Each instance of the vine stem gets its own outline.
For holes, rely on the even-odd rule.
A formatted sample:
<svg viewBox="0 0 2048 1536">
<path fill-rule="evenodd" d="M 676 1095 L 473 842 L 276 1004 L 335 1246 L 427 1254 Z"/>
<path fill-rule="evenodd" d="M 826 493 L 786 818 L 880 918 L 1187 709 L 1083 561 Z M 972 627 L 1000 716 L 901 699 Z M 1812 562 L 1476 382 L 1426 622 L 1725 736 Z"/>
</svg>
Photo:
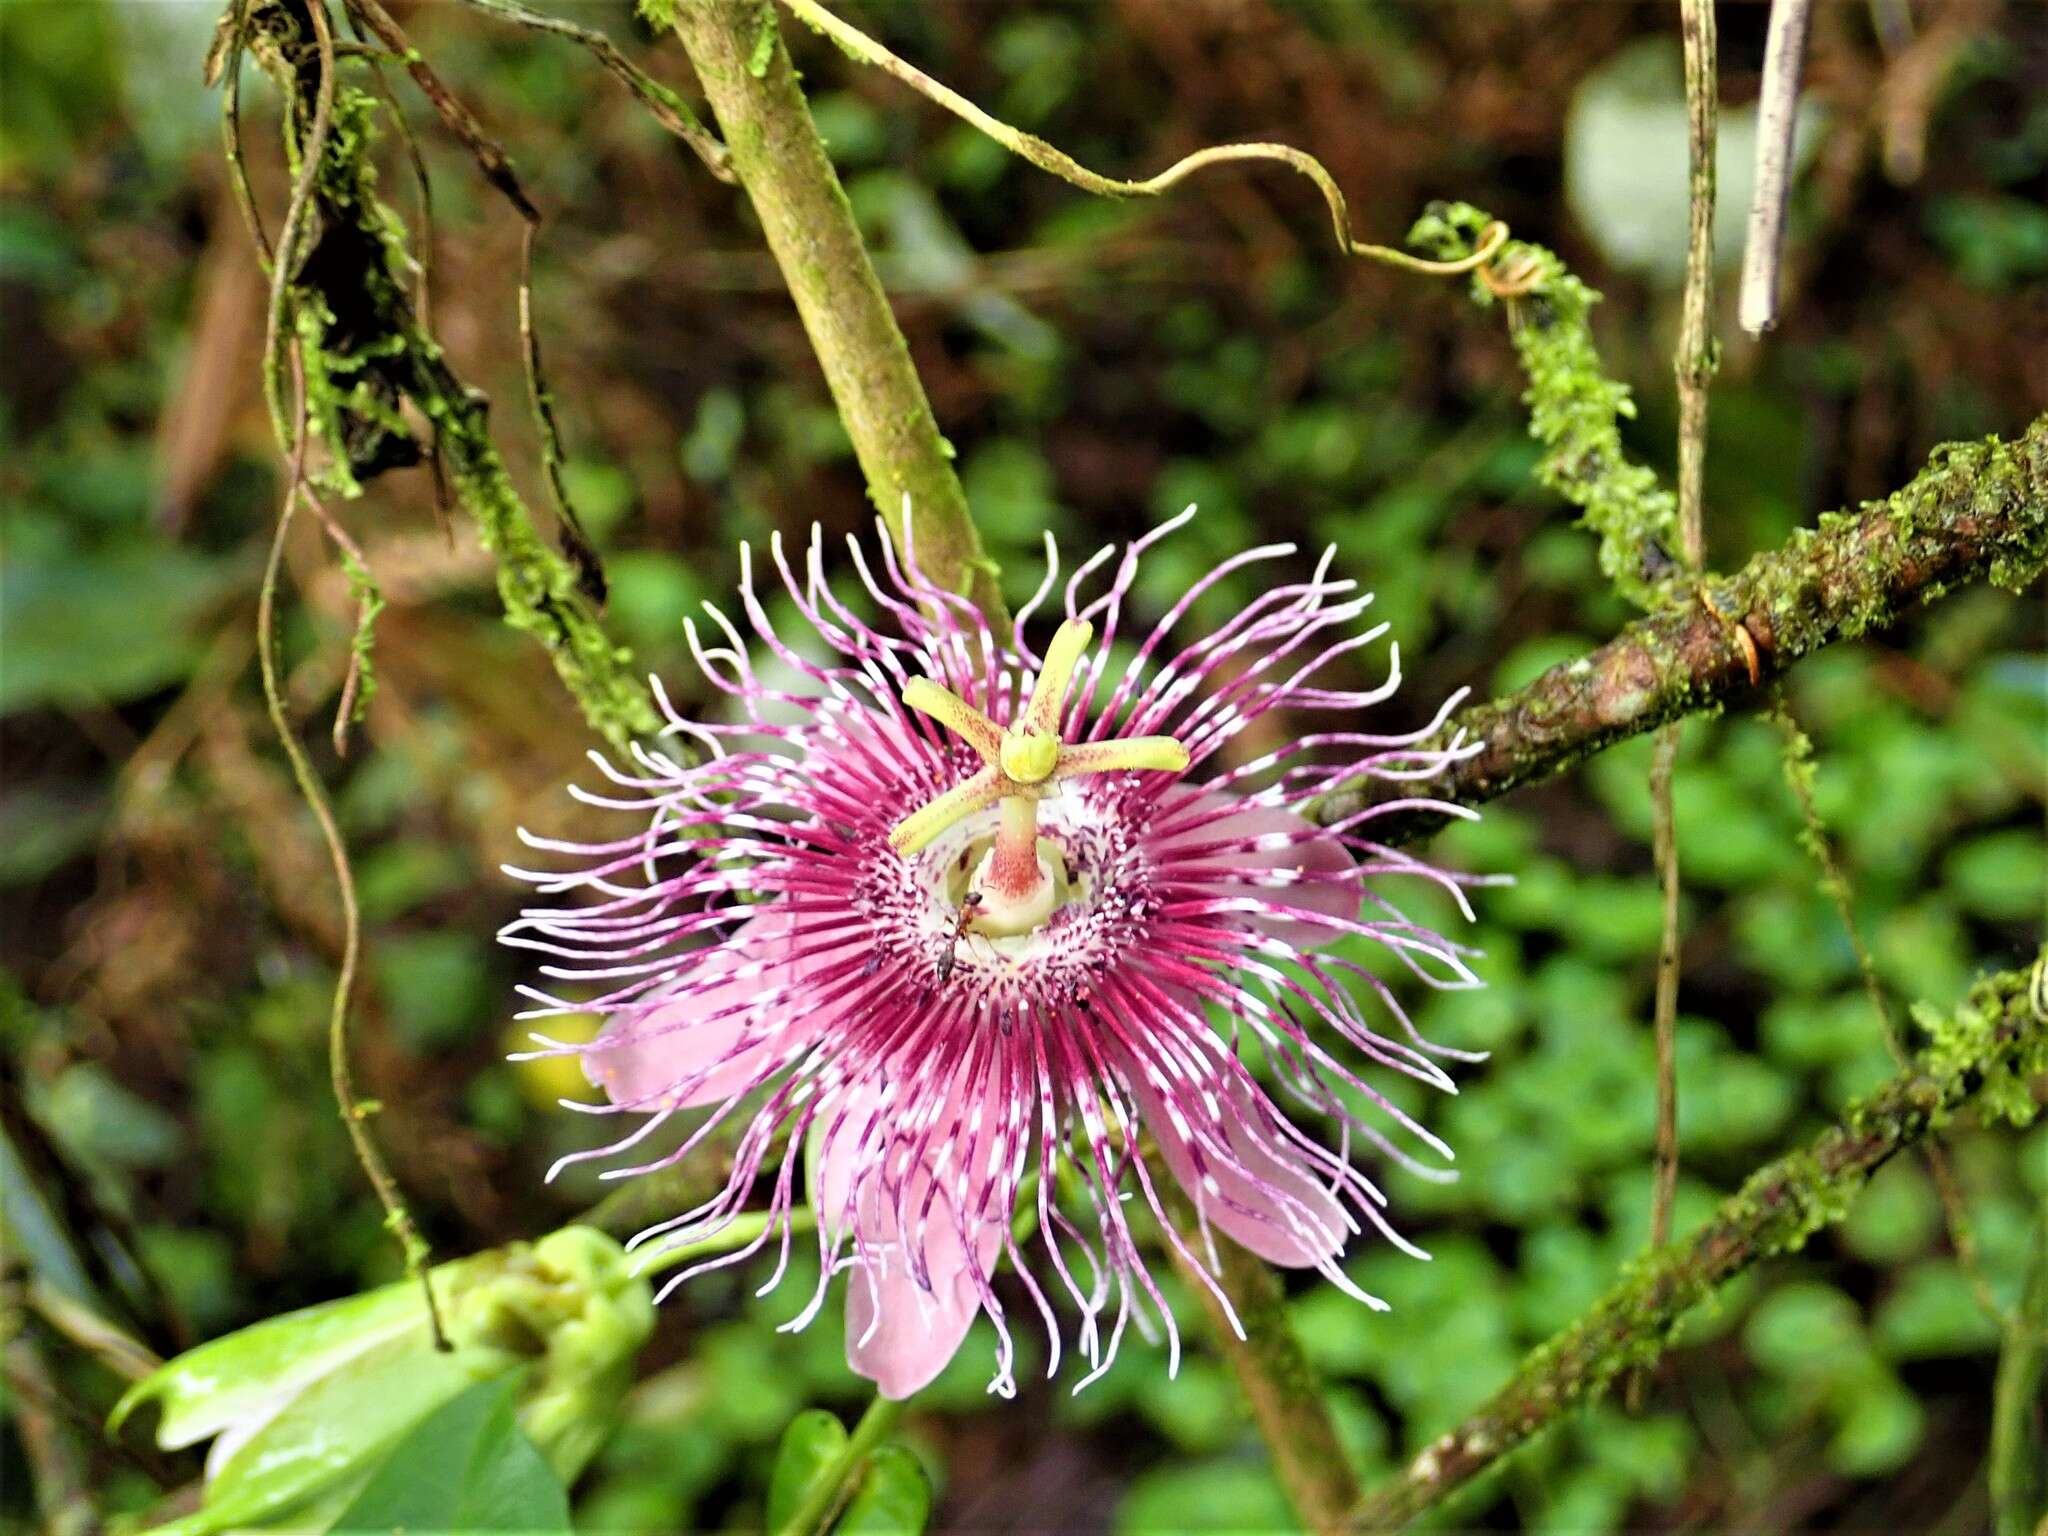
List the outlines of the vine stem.
<svg viewBox="0 0 2048 1536">
<path fill-rule="evenodd" d="M 1340 1532 L 1361 1491 L 1332 1419 L 1324 1407 L 1321 1383 L 1287 1316 L 1284 1283 L 1272 1267 L 1213 1229 L 1205 1235 L 1216 1257 L 1217 1269 L 1187 1275 L 1208 1316 L 1216 1346 L 1234 1373 L 1274 1460 L 1275 1470 L 1307 1529 L 1318 1536 Z M 1167 1212 L 1184 1239 L 1172 1246 L 1176 1265 L 1189 1272 L 1204 1242 L 1192 1202 L 1175 1184 L 1167 1186 Z"/>
<path fill-rule="evenodd" d="M 1896 1067 L 1904 1069 L 1907 1058 L 1872 957 L 1855 918 L 1852 891 L 1816 804 L 1812 785 L 1813 745 L 1793 715 L 1782 683 L 1773 690 L 1765 713 L 1784 738 L 1784 775 L 1802 816 L 1804 845 L 1820 871 L 1820 887 L 1829 898 L 1848 941 L 1867 998 L 1876 1017 L 1887 1052 Z M 1979 1308 L 2002 1329 L 2012 1324 L 1985 1280 L 1961 1192 L 1942 1146 L 1930 1142 L 1923 1148 L 1942 1208 L 1951 1244 Z"/>
<path fill-rule="evenodd" d="M 1133 181 L 1096 173 L 1044 139 L 1010 125 L 899 56 L 813 0 L 781 0 L 793 15 L 854 58 L 884 71 L 1040 169 L 1092 194 L 1117 198 L 1158 196 L 1197 171 L 1219 164 L 1250 161 L 1284 164 L 1313 182 L 1326 202 L 1338 247 L 1348 254 L 1423 275 L 1448 276 L 1474 271 L 1492 259 L 1509 236 L 1506 225 L 1496 221 L 1482 235 L 1477 248 L 1464 258 L 1448 261 L 1427 260 L 1400 249 L 1358 241 L 1351 232 L 1347 201 L 1331 173 L 1317 158 L 1293 146 L 1264 141 L 1206 147 L 1189 154 L 1151 177 Z"/>
<path fill-rule="evenodd" d="M 812 1536 L 829 1528 L 830 1522 L 852 1493 L 871 1453 L 892 1433 L 900 1419 L 906 1402 L 877 1395 L 873 1398 L 854 1427 L 844 1448 L 814 1483 L 806 1497 L 774 1536 Z"/>
<path fill-rule="evenodd" d="M 258 656 L 267 713 L 301 793 L 316 822 L 335 875 L 343 916 L 343 945 L 331 1001 L 328 1031 L 330 1078 L 335 1101 L 355 1155 L 386 1214 L 386 1224 L 400 1243 L 407 1269 L 421 1284 L 436 1348 L 449 1349 L 429 1271 L 430 1253 L 365 1122 L 370 1111 L 356 1096 L 349 1057 L 348 1019 L 361 952 L 361 922 L 351 864 L 328 798 L 294 732 L 285 706 L 276 657 L 275 602 L 283 555 L 302 488 L 306 434 L 303 373 L 294 350 L 293 363 L 298 415 L 285 495 L 258 595 Z"/>
<path fill-rule="evenodd" d="M 265 386 L 281 445 L 289 443 L 285 491 L 258 595 L 257 652 L 267 713 L 303 797 L 316 822 L 332 863 L 343 914 L 343 944 L 331 1002 L 328 1032 L 330 1077 L 336 1104 L 357 1159 L 386 1213 L 386 1223 L 400 1244 L 406 1268 L 421 1284 L 436 1348 L 449 1349 L 428 1269 L 430 1253 L 365 1122 L 368 1111 L 355 1094 L 348 1050 L 348 1018 L 361 951 L 361 921 L 350 860 L 325 791 L 293 729 L 284 700 L 276 654 L 276 594 L 290 529 L 303 493 L 309 427 L 304 366 L 296 344 L 283 345 L 282 318 L 300 230 L 325 149 L 332 118 L 336 56 L 325 0 L 309 0 L 305 10 L 319 50 L 321 72 L 313 119 L 300 151 L 298 174 L 276 249 L 266 331 Z M 281 403 L 281 361 L 289 357 L 295 403 L 288 432 Z"/>
</svg>

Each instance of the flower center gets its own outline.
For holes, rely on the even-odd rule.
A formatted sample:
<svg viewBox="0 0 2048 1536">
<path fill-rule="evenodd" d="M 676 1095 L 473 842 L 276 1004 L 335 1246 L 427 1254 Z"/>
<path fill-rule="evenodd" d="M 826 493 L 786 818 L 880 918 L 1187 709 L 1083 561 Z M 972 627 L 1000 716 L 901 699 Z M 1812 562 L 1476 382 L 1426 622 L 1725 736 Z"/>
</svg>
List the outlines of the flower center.
<svg viewBox="0 0 2048 1536">
<path fill-rule="evenodd" d="M 1040 799 L 1057 794 L 1060 782 L 1087 773 L 1126 771 L 1184 772 L 1191 760 L 1185 747 L 1172 737 L 1156 736 L 1071 744 L 1062 739 L 1061 716 L 1076 669 L 1093 637 L 1092 624 L 1068 619 L 1055 631 L 1024 714 L 1005 729 L 953 692 L 926 678 L 912 679 L 903 692 L 904 703 L 940 722 L 968 743 L 984 762 L 979 772 L 898 822 L 889 835 L 892 845 L 905 857 L 915 854 L 964 817 L 996 804 L 1001 812 L 995 839 L 973 872 L 969 885 L 981 897 L 968 928 L 996 937 L 1021 935 L 1042 927 L 1059 905 L 1067 883 L 1058 848 L 1038 835 L 1037 812 Z"/>
</svg>

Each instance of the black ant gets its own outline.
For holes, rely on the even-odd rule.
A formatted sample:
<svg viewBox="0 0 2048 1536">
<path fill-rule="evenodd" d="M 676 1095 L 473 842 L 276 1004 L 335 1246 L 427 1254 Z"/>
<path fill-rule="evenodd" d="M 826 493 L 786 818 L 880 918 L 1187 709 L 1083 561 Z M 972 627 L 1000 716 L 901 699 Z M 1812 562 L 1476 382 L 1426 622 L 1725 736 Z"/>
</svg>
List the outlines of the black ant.
<svg viewBox="0 0 2048 1536">
<path fill-rule="evenodd" d="M 958 947 L 968 928 L 978 915 L 984 899 L 980 892 L 971 890 L 964 894 L 950 937 L 937 963 L 936 983 L 942 987 L 948 980 L 958 960 Z"/>
</svg>

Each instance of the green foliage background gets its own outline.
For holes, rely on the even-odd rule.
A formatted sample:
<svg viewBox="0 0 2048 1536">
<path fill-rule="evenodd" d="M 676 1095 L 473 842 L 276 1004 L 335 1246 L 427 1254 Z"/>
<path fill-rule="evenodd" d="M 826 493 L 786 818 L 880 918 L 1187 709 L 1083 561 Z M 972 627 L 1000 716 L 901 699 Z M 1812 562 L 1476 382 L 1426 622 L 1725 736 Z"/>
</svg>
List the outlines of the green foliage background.
<svg viewBox="0 0 2048 1536">
<path fill-rule="evenodd" d="M 11 1264 L 130 1319 L 160 1349 L 391 1277 L 395 1259 L 327 1098 L 323 1029 L 338 928 L 321 855 L 261 721 L 248 637 L 277 478 L 255 382 L 262 290 L 220 171 L 214 100 L 197 85 L 207 6 L 12 4 L 0 18 L 1 492 L 7 511 L 0 591 L 0 888 Z M 1014 599 L 1035 586 L 1042 529 L 1074 556 L 1198 501 L 1202 515 L 1145 566 L 1136 601 L 1155 612 L 1226 554 L 1273 537 L 1338 547 L 1337 569 L 1376 590 L 1409 675 L 1389 725 L 1417 722 L 1452 688 L 1507 689 L 1624 622 L 1586 533 L 1535 485 L 1508 341 L 1456 286 L 1339 263 L 1311 194 L 1275 176 L 1214 172 L 1158 204 L 1091 203 L 804 37 L 799 63 Z M 1615 169 L 1655 186 L 1676 97 L 1674 15 L 1614 5 L 1132 4 L 867 7 L 878 34 L 1003 115 L 1106 169 L 1149 169 L 1203 141 L 1282 137 L 1329 161 L 1367 238 L 1391 238 L 1435 195 L 1488 206 L 1605 291 L 1600 339 L 1643 405 L 1629 446 L 1669 467 L 1674 223 Z M 1633 743 L 1438 840 L 1445 861 L 1517 876 L 1480 903 L 1487 992 L 1416 1002 L 1432 1038 L 1494 1053 L 1452 1100 L 1415 1105 L 1460 1151 L 1458 1184 L 1386 1179 L 1430 1265 L 1368 1246 L 1351 1264 L 1388 1316 L 1304 1284 L 1292 1312 L 1367 1479 L 1400 1465 L 1593 1297 L 1645 1241 L 1654 1096 L 1648 1012 L 1660 903 L 1649 861 L 1648 742 Z M 571 448 L 570 489 L 609 565 L 612 627 L 689 707 L 707 702 L 681 643 L 680 617 L 736 580 L 738 540 L 865 527 L 852 457 L 745 210 L 578 55 L 448 4 L 409 8 L 415 38 L 502 137 L 546 210 L 537 304 Z M 596 1198 L 590 1180 L 538 1176 L 593 1129 L 552 1102 L 576 1084 L 503 1062 L 518 966 L 489 937 L 516 907 L 514 826 L 568 836 L 605 827 L 559 793 L 592 741 L 537 650 L 495 618 L 490 566 L 415 469 L 340 507 L 384 589 L 375 699 L 346 759 L 322 753 L 357 858 L 371 947 L 360 1073 L 400 1178 L 443 1255 L 546 1231 Z M 1996 1332 L 1973 1291 L 2010 1306 L 2048 1178 L 2048 1129 L 1952 1145 L 1976 1265 L 1960 1263 L 1924 1160 L 1888 1165 L 1841 1229 L 1728 1290 L 1632 1414 L 1600 1407 L 1513 1461 L 1443 1517 L 1564 1529 L 1976 1523 Z M 1713 562 L 1729 566 L 1831 507 L 1893 488 L 1944 438 L 2019 429 L 2048 395 L 2048 104 L 2029 92 L 2026 25 L 1950 38 L 1918 172 L 1899 176 L 1899 125 L 1865 108 L 1887 68 L 1860 6 L 1821 8 L 1815 155 L 1797 210 L 1790 319 L 1763 350 L 1731 342 L 1715 397 L 1706 525 Z M 1817 794 L 1893 1009 L 1957 1001 L 1975 974 L 2030 958 L 2043 921 L 2048 659 L 2038 599 L 1981 590 L 1797 671 L 1789 695 L 1819 751 Z M 1675 792 L 1685 875 L 1680 1227 L 1890 1069 L 1881 1033 L 1801 835 L 1776 732 L 1748 717 L 1689 724 Z M 1226 1369 L 1200 1348 L 1175 1380 L 1141 1340 L 1083 1397 L 1040 1384 L 1009 1406 L 983 1396 L 989 1342 L 977 1335 L 909 1420 L 948 1528 L 1277 1529 L 1288 1514 Z M 574 1494 L 579 1530 L 758 1525 L 783 1428 L 807 1406 L 857 1407 L 835 1309 L 799 1336 L 773 1332 L 810 1289 L 801 1258 L 773 1297 L 728 1272 L 669 1303 L 621 1430 Z M 405 92 L 435 175 L 435 322 L 465 378 L 489 390 L 516 478 L 538 491 L 511 305 L 517 227 Z M 312 532 L 292 548 L 291 698 L 317 740 L 335 703 L 352 631 L 348 581 Z M 198 1468 L 92 1443 L 105 1507 L 130 1517 Z M 688 95 L 683 62 L 610 4 L 578 7 Z M 1723 20 L 1727 98 L 1753 97 L 1763 18 Z M 91 1415 L 119 1392 L 113 1376 L 52 1344 L 60 1392 Z M 281 207 L 270 107 L 251 79 L 258 192 Z M 0 1445 L 0 1513 L 32 1518 L 18 1443 Z M 418 234 L 401 160 L 386 143 L 384 185 Z M 1250 590 L 1225 584 L 1194 618 L 1228 616 Z"/>
</svg>

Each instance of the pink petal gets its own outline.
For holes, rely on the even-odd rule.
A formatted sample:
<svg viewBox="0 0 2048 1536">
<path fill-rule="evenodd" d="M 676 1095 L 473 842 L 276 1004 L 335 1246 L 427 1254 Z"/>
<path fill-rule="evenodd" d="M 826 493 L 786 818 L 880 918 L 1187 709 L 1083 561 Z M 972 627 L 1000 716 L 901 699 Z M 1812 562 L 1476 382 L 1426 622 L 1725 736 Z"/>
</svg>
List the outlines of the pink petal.
<svg viewBox="0 0 2048 1536">
<path fill-rule="evenodd" d="M 1206 790 L 1173 817 L 1177 822 L 1206 817 L 1188 830 L 1177 832 L 1154 845 L 1162 860 L 1187 859 L 1220 871 L 1192 882 L 1220 899 L 1250 899 L 1347 921 L 1358 919 L 1361 889 L 1353 879 L 1313 878 L 1281 886 L 1255 884 L 1249 876 L 1258 871 L 1293 869 L 1315 876 L 1346 876 L 1356 863 L 1342 843 L 1292 811 L 1243 803 L 1228 791 Z M 1338 927 L 1290 917 L 1277 909 L 1272 915 L 1249 915 L 1247 920 L 1268 935 L 1300 948 L 1322 946 L 1342 935 Z M 1299 839 L 1271 847 L 1214 847 L 1271 837 Z M 1244 879 L 1225 871 L 1243 871 Z"/>
<path fill-rule="evenodd" d="M 1170 1171 L 1214 1226 L 1260 1257 L 1286 1267 L 1313 1267 L 1340 1254 L 1349 1231 L 1338 1199 L 1307 1167 L 1304 1158 L 1273 1129 L 1280 1114 L 1257 1087 L 1235 1078 L 1212 1085 L 1221 1101 L 1223 1139 L 1231 1160 L 1220 1157 L 1213 1134 L 1205 1138 L 1203 1168 L 1221 1193 L 1207 1191 L 1188 1140 L 1173 1123 L 1162 1094 L 1136 1066 L 1126 1065 L 1123 1075 Z M 1190 1120 L 1206 1114 L 1206 1105 L 1193 1089 L 1179 1091 L 1174 1101 Z"/>
<path fill-rule="evenodd" d="M 792 985 L 817 962 L 791 960 L 793 919 L 786 912 L 772 909 L 743 923 L 669 992 L 644 1010 L 616 1013 L 584 1056 L 586 1075 L 615 1102 L 655 1108 L 663 1091 L 705 1073 L 701 1081 L 666 1102 L 675 1108 L 720 1102 L 750 1088 L 775 1060 L 815 1038 L 842 1010 L 786 998 L 776 999 L 772 1018 L 748 1002 Z M 742 1036 L 755 1037 L 741 1047 Z"/>
<path fill-rule="evenodd" d="M 879 1267 L 855 1269 L 848 1277 L 846 1328 L 848 1362 L 856 1372 L 873 1380 L 884 1397 L 908 1398 L 933 1380 L 954 1356 L 981 1309 L 980 1293 L 947 1196 L 936 1195 L 922 1229 L 923 1260 L 933 1288 L 927 1294 L 911 1274 L 909 1248 L 900 1240 L 869 1245 Z M 1001 1221 L 976 1224 L 974 1266 L 985 1280 L 1001 1244 Z M 914 1212 L 924 1197 L 914 1180 L 905 1207 Z"/>
<path fill-rule="evenodd" d="M 867 1261 L 849 1273 L 846 1312 L 848 1362 L 855 1371 L 874 1380 L 884 1397 L 905 1398 L 929 1383 L 953 1357 L 981 1308 L 980 1285 L 993 1270 L 1007 1222 L 1008 1211 L 997 1209 L 967 1223 L 974 1239 L 972 1257 L 962 1239 L 951 1194 L 960 1167 L 983 1167 L 990 1120 L 976 1137 L 955 1133 L 956 1144 L 940 1189 L 924 1207 L 934 1179 L 922 1161 L 905 1180 L 900 1207 L 905 1219 L 922 1224 L 907 1242 L 898 1218 L 898 1200 L 873 1169 L 894 1152 L 888 1140 L 902 1114 L 902 1106 L 883 1103 L 874 1079 L 863 1079 L 819 1112 L 828 1133 L 817 1159 L 818 1187 L 812 1194 L 821 1220 L 834 1232 L 852 1224 L 859 1241 L 849 1240 L 848 1252 Z M 932 1135 L 927 1157 L 948 1142 L 947 1127 L 965 1127 L 972 1105 L 957 1084 Z M 922 1290 L 913 1274 L 913 1242 L 919 1243 L 931 1291 Z"/>
</svg>

